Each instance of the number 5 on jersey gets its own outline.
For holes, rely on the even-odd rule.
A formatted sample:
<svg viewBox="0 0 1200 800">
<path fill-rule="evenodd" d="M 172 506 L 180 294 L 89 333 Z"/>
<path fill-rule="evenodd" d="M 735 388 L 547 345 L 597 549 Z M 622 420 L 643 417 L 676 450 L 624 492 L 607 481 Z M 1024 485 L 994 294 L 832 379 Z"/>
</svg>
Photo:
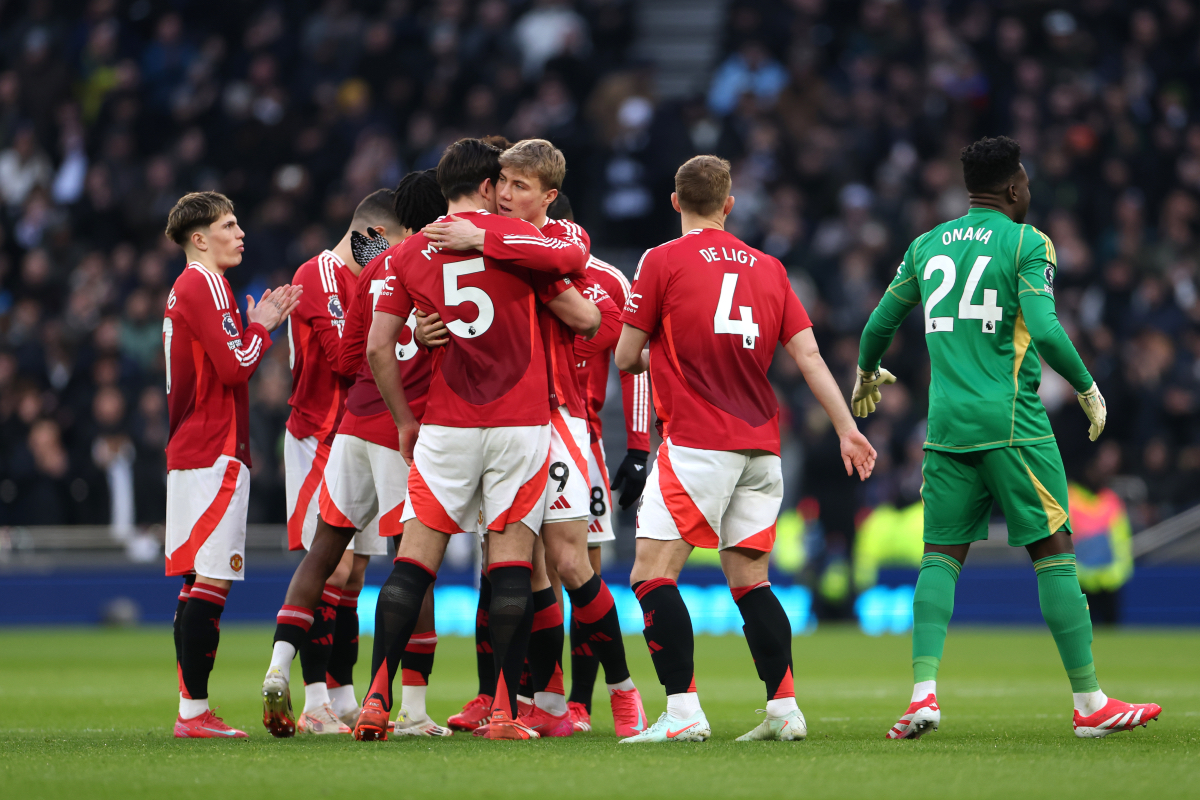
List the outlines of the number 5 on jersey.
<svg viewBox="0 0 1200 800">
<path fill-rule="evenodd" d="M 724 273 L 717 307 L 714 317 L 714 333 L 719 334 L 732 334 L 741 337 L 743 349 L 754 349 L 756 341 L 760 334 L 758 323 L 754 322 L 752 306 L 739 306 L 740 319 L 736 320 L 731 318 L 733 299 L 739 275 L 735 273 Z"/>
<path fill-rule="evenodd" d="M 983 289 L 983 304 L 973 304 L 972 299 L 985 270 L 991 260 L 991 256 L 978 256 L 971 269 L 959 301 L 957 319 L 980 319 L 982 333 L 994 334 L 1003 315 L 1003 309 L 997 305 L 997 289 Z M 922 276 L 922 280 L 929 281 L 935 272 L 942 272 L 942 280 L 929 296 L 925 306 L 926 334 L 954 331 L 954 316 L 934 316 L 934 309 L 951 291 L 956 281 L 956 265 L 950 257 L 945 255 L 936 255 L 929 259 Z"/>
</svg>

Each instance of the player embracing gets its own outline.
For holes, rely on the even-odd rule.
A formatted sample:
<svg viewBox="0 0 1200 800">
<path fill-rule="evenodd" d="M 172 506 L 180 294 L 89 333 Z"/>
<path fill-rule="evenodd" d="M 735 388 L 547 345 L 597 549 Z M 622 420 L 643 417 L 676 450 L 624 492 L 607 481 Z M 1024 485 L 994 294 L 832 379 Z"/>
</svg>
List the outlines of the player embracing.
<svg viewBox="0 0 1200 800">
<path fill-rule="evenodd" d="M 644 614 L 646 640 L 660 681 L 667 692 L 667 709 L 650 728 L 621 742 L 704 741 L 712 734 L 695 686 L 693 628 L 675 580 L 693 547 L 717 548 L 732 595 L 743 617 L 747 644 L 767 691 L 766 720 L 738 740 L 804 739 L 807 728 L 793 690 L 790 623 L 768 580 L 768 566 L 783 489 L 779 453 L 779 409 L 766 373 L 778 342 L 792 357 L 838 432 L 845 469 L 867 479 L 877 453 L 858 430 L 818 350 L 810 322 L 779 261 L 748 246 L 723 229 L 733 203 L 729 163 L 714 156 L 697 156 L 684 163 L 676 173 L 672 204 L 681 215 L 683 236 L 643 254 L 622 319 L 625 324 L 614 357 L 619 368 L 635 374 L 651 369 L 657 415 L 665 424 L 663 439 L 638 513 L 636 558 L 630 580 Z M 649 338 L 649 357 L 642 351 Z"/>
<path fill-rule="evenodd" d="M 577 269 L 566 279 L 538 280 L 538 319 L 548 360 L 551 428 L 550 455 L 543 521 L 534 562 L 533 585 L 534 624 L 529 646 L 530 703 L 519 720 L 542 736 L 571 736 L 576 728 L 562 682 L 563 616 L 551 578 L 557 578 L 571 600 L 574 621 L 604 667 L 617 735 L 629 735 L 644 728 L 644 710 L 627 666 L 617 612 L 610 590 L 593 568 L 588 549 L 592 483 L 589 479 L 590 436 L 587 412 L 576 363 L 614 346 L 620 312 L 608 295 L 585 271 L 591 242 L 581 227 L 566 219 L 548 220 L 547 209 L 557 196 L 567 170 L 563 154 L 546 139 L 525 139 L 511 146 L 500 155 L 501 170 L 496 204 L 503 215 L 528 221 L 548 238 L 542 249 L 556 253 L 555 244 L 564 244 L 578 253 Z M 484 231 L 462 219 L 432 224 L 424 233 L 434 242 L 453 249 L 471 249 L 483 244 Z M 578 330 L 557 307 L 568 298 L 589 307 L 587 294 L 598 309 L 602 335 L 591 329 L 577 341 Z M 466 715 L 480 715 L 488 695 L 484 692 L 447 724 L 461 728 L 470 724 Z M 481 582 L 481 606 L 490 588 L 485 577 Z"/>
<path fill-rule="evenodd" d="M 353 259 L 365 264 L 348 292 L 342 331 L 330 369 L 355 378 L 344 396 L 344 410 L 324 458 L 314 462 L 316 490 L 307 498 L 313 531 L 305 527 L 304 543 L 308 552 L 296 571 L 277 619 L 272 658 L 263 686 L 264 724 L 276 737 L 289 737 L 297 731 L 349 733 L 359 714 L 352 677 L 358 654 L 357 597 L 370 556 L 386 554 L 386 537 L 400 534 L 399 516 L 404 501 L 407 467 L 399 452 L 399 435 L 377 388 L 364 354 L 375 303 L 385 282 L 388 260 L 405 238 L 445 212 L 446 205 L 435 178 L 427 171 L 411 173 L 401 180 L 395 191 L 381 190 L 369 196 L 359 206 L 347 238 L 352 243 Z M 408 709 L 397 732 L 414 735 L 449 735 L 449 731 L 431 721 L 425 711 L 424 696 L 437 642 L 431 592 L 423 607 L 418 630 L 404 656 L 404 699 Z M 410 328 L 402 328 L 393 350 L 416 414 L 419 419 L 430 378 L 429 358 L 412 341 Z M 294 721 L 289 700 L 290 664 L 299 648 L 306 686 L 305 713 Z M 331 636 L 334 644 L 326 648 L 315 642 Z M 389 248 L 388 235 L 398 242 Z"/>
<path fill-rule="evenodd" d="M 956 582 L 972 542 L 986 539 L 992 502 L 998 502 L 1006 518 L 1009 545 L 1026 547 L 1036 572 L 1041 610 L 1056 643 L 1073 692 L 1075 735 L 1097 738 L 1148 723 L 1162 712 L 1157 704 L 1130 704 L 1107 697 L 1099 688 L 1091 652 L 1092 628 L 1086 600 L 1078 584 L 1068 511 L 1067 478 L 1049 421 L 1038 395 L 1042 359 L 1072 385 L 1090 422 L 1089 438 L 1094 441 L 1104 429 L 1107 413 L 1102 395 L 1056 317 L 1053 286 L 1057 268 L 1054 247 L 1047 236 L 1023 222 L 1030 205 L 1029 177 L 1020 161 L 1020 145 L 1009 137 L 983 138 L 962 150 L 961 158 L 971 207 L 965 216 L 939 225 L 911 243 L 889 288 L 863 331 L 852 407 L 864 418 L 881 398 L 879 387 L 896 381 L 879 363 L 901 322 L 917 304 L 924 304 L 925 334 L 932 370 L 922 484 L 925 547 L 913 602 L 913 692 L 909 708 L 887 734 L 890 739 L 913 739 L 939 727 L 936 680 L 952 610 Z"/>
<path fill-rule="evenodd" d="M 489 612 L 497 685 L 488 738 L 531 739 L 539 735 L 516 721 L 516 691 L 532 621 L 531 574 L 535 532 L 541 527 L 550 433 L 546 357 L 538 324 L 532 269 L 567 274 L 578 259 L 569 245 L 550 244 L 533 225 L 487 213 L 495 207 L 495 186 L 500 174 L 499 149 L 477 139 L 462 139 L 447 148 L 437 168 L 438 181 L 452 213 L 487 231 L 481 255 L 447 250 L 419 236 L 404 242 L 391 262 L 368 337 L 367 355 L 379 390 L 399 429 L 401 453 L 410 465 L 403 534 L 392 573 L 379 595 L 370 687 L 354 735 L 361 740 L 386 739 L 394 676 L 415 627 L 425 594 L 434 581 L 451 534 L 474 531 L 481 510 L 490 533 L 488 571 L 493 593 Z M 432 375 L 424 417 L 419 423 L 406 397 L 393 352 L 397 334 L 415 308 L 440 315 L 451 335 L 450 344 L 433 352 Z M 501 267 L 492 254 L 518 254 Z M 527 264 L 520 264 L 519 253 L 528 252 Z"/>
<path fill-rule="evenodd" d="M 218 648 L 220 620 L 231 584 L 244 578 L 244 551 L 250 472 L 248 382 L 271 343 L 270 334 L 296 309 L 302 289 L 288 285 L 265 291 L 257 304 L 248 295 L 245 329 L 225 272 L 241 263 L 244 234 L 237 221 L 232 202 L 220 193 L 208 191 L 187 194 L 176 203 L 169 215 L 165 235 L 183 248 L 189 262 L 169 294 L 162 326 L 169 416 L 167 455 L 166 575 L 186 576 L 175 614 L 174 631 L 180 700 L 174 735 L 179 738 L 243 738 L 247 734 L 228 726 L 208 708 L 208 681 Z"/>
</svg>

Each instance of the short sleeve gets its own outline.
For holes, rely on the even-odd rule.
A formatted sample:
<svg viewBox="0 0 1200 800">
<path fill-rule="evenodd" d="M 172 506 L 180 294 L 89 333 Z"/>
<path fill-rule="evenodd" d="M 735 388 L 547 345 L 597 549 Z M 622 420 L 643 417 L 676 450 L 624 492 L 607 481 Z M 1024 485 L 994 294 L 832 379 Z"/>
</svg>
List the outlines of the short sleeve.
<svg viewBox="0 0 1200 800">
<path fill-rule="evenodd" d="M 1057 270 L 1056 254 L 1053 244 L 1048 236 L 1032 226 L 1026 226 L 1024 236 L 1021 241 L 1018 265 L 1018 298 L 1030 293 L 1054 298 L 1053 286 Z"/>
<path fill-rule="evenodd" d="M 375 311 L 388 313 L 406 320 L 413 308 L 413 302 L 398 272 L 398 260 L 391 260 L 388 264 L 385 274 L 384 283 L 375 306 Z"/>
<path fill-rule="evenodd" d="M 783 291 L 784 303 L 780 328 L 780 335 L 779 342 L 784 345 L 798 333 L 812 327 L 812 322 L 796 293 L 787 280 L 785 275 Z"/>
<path fill-rule="evenodd" d="M 654 333 L 662 314 L 662 299 L 668 275 L 668 268 L 662 249 L 654 248 L 646 252 L 638 266 L 631 289 L 621 316 L 621 321 L 648 333 Z"/>
</svg>

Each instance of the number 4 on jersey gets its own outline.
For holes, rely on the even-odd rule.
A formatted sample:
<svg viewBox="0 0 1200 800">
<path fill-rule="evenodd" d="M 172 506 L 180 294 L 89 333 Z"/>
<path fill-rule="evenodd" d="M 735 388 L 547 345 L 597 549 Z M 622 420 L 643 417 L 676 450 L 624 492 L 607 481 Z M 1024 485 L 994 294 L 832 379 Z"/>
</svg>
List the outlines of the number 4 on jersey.
<svg viewBox="0 0 1200 800">
<path fill-rule="evenodd" d="M 978 256 L 973 264 L 959 301 L 958 319 L 980 319 L 982 333 L 993 334 L 997 331 L 997 323 L 1003 318 L 1003 309 L 997 305 L 997 291 L 993 289 L 983 289 L 983 304 L 974 304 L 972 300 L 980 280 L 990 261 L 991 256 Z M 928 282 L 936 271 L 942 273 L 942 281 L 930 295 L 925 305 L 926 323 L 926 334 L 954 331 L 954 317 L 934 317 L 933 310 L 953 288 L 956 278 L 956 265 L 950 257 L 945 255 L 935 255 L 927 263 L 922 278 Z"/>
<path fill-rule="evenodd" d="M 725 273 L 723 279 L 717 307 L 714 317 L 714 332 L 718 334 L 732 334 L 741 337 L 743 349 L 753 349 L 760 334 L 758 325 L 753 319 L 753 314 L 751 306 L 739 306 L 740 320 L 733 320 L 730 315 L 738 277 L 738 273 Z"/>
</svg>

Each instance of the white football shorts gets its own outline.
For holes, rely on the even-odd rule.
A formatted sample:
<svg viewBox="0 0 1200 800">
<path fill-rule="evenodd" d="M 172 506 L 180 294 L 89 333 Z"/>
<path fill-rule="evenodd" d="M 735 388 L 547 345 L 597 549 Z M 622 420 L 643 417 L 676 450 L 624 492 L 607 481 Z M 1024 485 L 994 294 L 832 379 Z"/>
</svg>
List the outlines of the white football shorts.
<svg viewBox="0 0 1200 800">
<path fill-rule="evenodd" d="M 209 578 L 239 581 L 244 579 L 244 559 L 250 476 L 250 471 L 240 460 L 222 454 L 211 467 L 186 470 L 172 470 L 168 472 L 165 544 L 167 575 L 172 576 L 192 573 Z"/>
<path fill-rule="evenodd" d="M 336 527 L 352 527 L 357 531 L 350 544 L 357 555 L 387 555 L 387 538 L 402 533 L 400 515 L 403 511 L 408 469 L 399 451 L 350 435 L 336 434 L 326 463 L 320 492 L 319 509 L 322 520 Z M 311 544 L 311 538 L 305 541 L 305 548 Z"/>
<path fill-rule="evenodd" d="M 697 449 L 674 445 L 668 440 L 660 446 L 637 516 L 637 537 L 668 541 L 681 538 L 696 547 L 722 549 L 735 546 L 769 552 L 775 540 L 777 518 L 783 495 L 781 464 L 779 456 L 759 451 L 750 456 L 746 452 Z"/>
<path fill-rule="evenodd" d="M 485 428 L 461 428 L 423 424 L 415 446 L 413 466 L 409 473 L 408 498 L 401 521 L 416 518 L 432 529 L 450 534 L 477 530 L 481 510 L 488 530 L 501 531 L 508 523 L 523 522 L 536 534 L 542 526 L 550 437 L 550 425 Z"/>
<path fill-rule="evenodd" d="M 612 502 L 610 485 L 602 440 L 598 439 L 590 443 L 588 464 L 590 480 L 588 542 L 589 546 L 598 545 L 604 542 L 615 540 L 615 531 L 612 526 L 611 513 Z"/>
<path fill-rule="evenodd" d="M 319 497 L 325 468 L 330 452 L 330 445 L 321 442 L 314 436 L 298 439 L 289 431 L 285 430 L 284 451 L 288 546 L 289 550 L 307 549 L 312 541 L 318 516 Z"/>
<path fill-rule="evenodd" d="M 543 524 L 557 522 L 587 519 L 590 489 L 588 455 L 590 447 L 587 421 L 570 415 L 564 405 L 551 412 L 548 478 L 545 491 Z"/>
</svg>

